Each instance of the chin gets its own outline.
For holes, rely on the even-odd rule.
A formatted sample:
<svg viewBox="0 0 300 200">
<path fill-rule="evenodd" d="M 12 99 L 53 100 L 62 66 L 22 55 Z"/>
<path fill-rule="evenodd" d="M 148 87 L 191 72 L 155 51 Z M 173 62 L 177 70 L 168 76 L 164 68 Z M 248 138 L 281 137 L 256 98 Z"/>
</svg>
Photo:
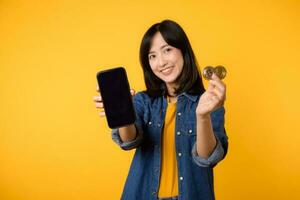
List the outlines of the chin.
<svg viewBox="0 0 300 200">
<path fill-rule="evenodd" d="M 172 75 L 174 76 L 170 76 L 165 78 L 166 82 L 171 83 L 176 81 L 176 79 L 180 76 L 178 75 Z"/>
<path fill-rule="evenodd" d="M 176 79 L 178 76 L 173 76 L 175 75 L 171 76 L 167 76 L 169 77 L 161 76 L 159 77 L 162 81 L 168 84 L 174 83 Z"/>
<path fill-rule="evenodd" d="M 173 79 L 168 79 L 162 80 L 167 84 L 173 84 L 175 82 L 176 78 L 171 78 Z"/>
</svg>

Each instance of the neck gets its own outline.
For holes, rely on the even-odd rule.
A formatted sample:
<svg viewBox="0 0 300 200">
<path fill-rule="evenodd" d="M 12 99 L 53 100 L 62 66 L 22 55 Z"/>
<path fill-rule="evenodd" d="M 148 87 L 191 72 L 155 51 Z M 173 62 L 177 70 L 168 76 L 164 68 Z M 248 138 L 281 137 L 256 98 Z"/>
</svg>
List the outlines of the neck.
<svg viewBox="0 0 300 200">
<path fill-rule="evenodd" d="M 168 94 L 166 94 L 170 97 L 176 97 L 177 95 L 175 93 L 175 88 L 176 88 L 178 87 L 174 84 L 166 84 L 167 88 L 167 90 Z"/>
<path fill-rule="evenodd" d="M 167 96 L 173 98 L 178 96 L 174 94 L 169 94 L 168 92 Z"/>
<path fill-rule="evenodd" d="M 176 103 L 177 101 L 177 96 L 175 97 L 167 96 L 167 99 L 169 103 Z"/>
</svg>

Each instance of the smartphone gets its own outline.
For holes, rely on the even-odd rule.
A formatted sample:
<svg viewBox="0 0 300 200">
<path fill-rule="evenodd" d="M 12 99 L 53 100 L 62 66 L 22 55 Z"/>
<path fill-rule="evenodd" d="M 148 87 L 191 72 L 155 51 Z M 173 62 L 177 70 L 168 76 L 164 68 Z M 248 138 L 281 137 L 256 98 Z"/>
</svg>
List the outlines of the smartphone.
<svg viewBox="0 0 300 200">
<path fill-rule="evenodd" d="M 113 129 L 114 128 L 118 128 L 127 125 L 135 123 L 136 117 L 134 107 L 132 100 L 132 96 L 130 92 L 130 88 L 125 69 L 122 67 L 117 67 L 106 70 L 97 72 L 97 79 L 103 103 L 107 121 L 109 127 Z"/>
</svg>

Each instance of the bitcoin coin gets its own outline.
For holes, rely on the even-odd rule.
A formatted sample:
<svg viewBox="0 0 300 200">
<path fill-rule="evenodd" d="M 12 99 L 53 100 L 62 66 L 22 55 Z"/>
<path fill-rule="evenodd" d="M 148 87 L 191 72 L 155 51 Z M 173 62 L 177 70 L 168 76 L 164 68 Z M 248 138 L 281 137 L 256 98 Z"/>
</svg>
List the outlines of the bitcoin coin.
<svg viewBox="0 0 300 200">
<path fill-rule="evenodd" d="M 221 80 L 225 78 L 226 74 L 226 70 L 224 66 L 220 65 L 218 67 L 217 65 L 214 69 L 214 72 Z"/>
<path fill-rule="evenodd" d="M 203 71 L 203 76 L 206 80 L 210 80 L 214 72 L 214 68 L 212 66 L 208 66 L 204 68 Z"/>
<path fill-rule="evenodd" d="M 205 67 L 203 70 L 203 77 L 207 80 L 211 80 L 212 78 L 213 73 L 215 73 L 221 80 L 225 78 L 227 72 L 224 66 L 220 65 L 219 65 L 215 67 L 209 66 Z"/>
</svg>

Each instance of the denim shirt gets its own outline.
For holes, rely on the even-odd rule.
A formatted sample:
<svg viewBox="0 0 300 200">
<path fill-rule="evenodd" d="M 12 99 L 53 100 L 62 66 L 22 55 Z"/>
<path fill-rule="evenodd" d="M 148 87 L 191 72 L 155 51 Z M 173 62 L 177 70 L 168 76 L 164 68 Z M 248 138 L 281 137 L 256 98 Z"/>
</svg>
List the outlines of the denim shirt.
<svg viewBox="0 0 300 200">
<path fill-rule="evenodd" d="M 214 200 L 213 167 L 226 156 L 228 145 L 228 138 L 224 126 L 224 117 L 225 111 L 223 106 L 211 113 L 211 118 L 213 129 L 217 143 L 211 155 L 207 158 L 203 158 L 198 155 L 196 149 L 196 138 L 197 134 L 196 121 L 196 109 L 199 99 L 199 95 L 192 95 L 187 93 L 183 93 L 178 96 L 177 103 L 175 130 L 175 149 L 178 166 L 178 182 L 179 200 Z M 117 128 L 112 130 L 112 138 L 122 149 L 127 150 L 136 149 L 122 194 L 121 200 L 157 200 L 160 176 L 161 164 L 161 141 L 167 105 L 167 99 L 164 97 L 159 97 L 152 99 L 144 92 L 139 92 L 133 97 L 133 101 L 136 113 L 136 118 L 135 125 L 137 132 L 137 136 L 133 141 L 127 142 L 122 142 Z"/>
</svg>

